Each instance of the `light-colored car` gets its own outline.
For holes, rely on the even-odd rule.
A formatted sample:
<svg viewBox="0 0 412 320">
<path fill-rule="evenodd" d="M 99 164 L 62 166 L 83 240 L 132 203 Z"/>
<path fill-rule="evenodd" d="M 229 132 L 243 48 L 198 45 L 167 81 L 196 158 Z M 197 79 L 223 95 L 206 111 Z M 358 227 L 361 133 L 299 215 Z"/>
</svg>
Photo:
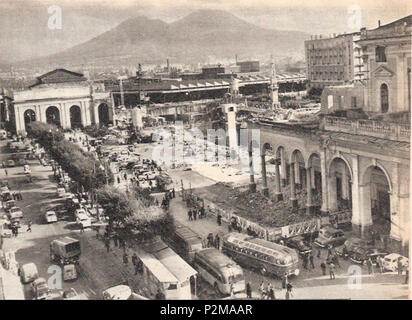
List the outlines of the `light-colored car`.
<svg viewBox="0 0 412 320">
<path fill-rule="evenodd" d="M 112 287 L 102 292 L 103 298 L 105 300 L 127 300 L 131 297 L 132 293 L 132 291 L 130 287 L 126 285 L 117 285 L 119 286 Z"/>
<path fill-rule="evenodd" d="M 57 216 L 55 212 L 56 211 L 47 211 L 45 214 L 45 219 L 46 223 L 54 223 L 58 221 Z"/>
<path fill-rule="evenodd" d="M 33 263 L 27 263 L 20 267 L 19 272 L 20 278 L 22 283 L 25 284 L 29 283 L 35 280 L 39 277 L 37 268 L 35 264 Z"/>
<path fill-rule="evenodd" d="M 386 255 L 383 259 L 383 268 L 390 271 L 397 272 L 398 270 L 398 260 L 400 259 L 402 264 L 402 268 L 409 266 L 409 259 L 399 254 L 395 253 L 390 253 L 392 254 Z"/>
<path fill-rule="evenodd" d="M 34 299 L 39 300 L 45 299 L 48 295 L 49 295 L 50 291 L 47 284 L 46 280 L 43 278 L 38 278 L 32 282 L 31 286 Z"/>
<path fill-rule="evenodd" d="M 19 207 L 15 206 L 15 207 L 10 208 L 9 213 L 10 218 L 21 218 L 19 219 L 23 218 L 23 213 L 21 209 Z"/>
<path fill-rule="evenodd" d="M 91 221 L 90 217 L 86 214 L 85 213 L 83 214 L 77 214 L 76 217 L 76 221 L 78 225 L 82 225 L 84 227 L 82 228 L 87 228 L 91 227 Z"/>
<path fill-rule="evenodd" d="M 66 193 L 65 189 L 63 188 L 57 188 L 56 193 L 57 196 L 60 197 L 64 197 Z"/>
</svg>

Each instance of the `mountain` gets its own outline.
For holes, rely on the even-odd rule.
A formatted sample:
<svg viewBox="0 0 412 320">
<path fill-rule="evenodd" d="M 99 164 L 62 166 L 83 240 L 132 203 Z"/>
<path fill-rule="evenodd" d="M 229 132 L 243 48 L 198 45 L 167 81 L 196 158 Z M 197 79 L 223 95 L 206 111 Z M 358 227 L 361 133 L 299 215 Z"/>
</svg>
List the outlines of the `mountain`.
<svg viewBox="0 0 412 320">
<path fill-rule="evenodd" d="M 204 61 L 210 56 L 219 58 L 228 57 L 234 57 L 236 53 L 241 56 L 267 55 L 272 54 L 279 56 L 303 56 L 303 41 L 307 39 L 308 35 L 302 32 L 265 29 L 251 24 L 227 12 L 218 10 L 198 10 L 173 23 L 166 23 L 160 20 L 151 19 L 141 16 L 128 19 L 112 29 L 86 42 L 45 58 L 37 59 L 35 63 L 56 63 L 60 62 L 81 63 L 88 63 L 99 60 L 114 62 L 120 59 L 130 59 L 136 63 L 142 63 L 157 62 L 169 58 L 177 62 L 195 62 Z"/>
</svg>

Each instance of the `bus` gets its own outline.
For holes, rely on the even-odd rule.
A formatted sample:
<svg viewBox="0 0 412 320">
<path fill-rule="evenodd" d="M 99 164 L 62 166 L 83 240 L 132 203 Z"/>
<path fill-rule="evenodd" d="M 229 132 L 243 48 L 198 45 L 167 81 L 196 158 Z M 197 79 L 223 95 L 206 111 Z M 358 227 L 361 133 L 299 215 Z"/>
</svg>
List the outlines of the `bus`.
<svg viewBox="0 0 412 320">
<path fill-rule="evenodd" d="M 242 266 L 251 268 L 258 269 L 262 275 L 270 274 L 279 277 L 283 277 L 285 274 L 298 276 L 300 271 L 298 267 L 298 255 L 295 250 L 269 241 L 239 233 L 229 233 L 223 237 L 222 251 L 237 262 Z"/>
<path fill-rule="evenodd" d="M 174 231 L 165 235 L 163 240 L 175 251 L 184 259 L 190 263 L 192 263 L 196 252 L 202 250 L 202 238 L 190 228 L 177 224 Z"/>
<path fill-rule="evenodd" d="M 233 261 L 218 250 L 214 248 L 207 248 L 195 253 L 195 255 L 193 263 L 199 274 L 206 282 L 213 286 L 218 293 L 224 294 L 228 294 L 245 292 L 245 279 L 242 268 Z"/>
</svg>

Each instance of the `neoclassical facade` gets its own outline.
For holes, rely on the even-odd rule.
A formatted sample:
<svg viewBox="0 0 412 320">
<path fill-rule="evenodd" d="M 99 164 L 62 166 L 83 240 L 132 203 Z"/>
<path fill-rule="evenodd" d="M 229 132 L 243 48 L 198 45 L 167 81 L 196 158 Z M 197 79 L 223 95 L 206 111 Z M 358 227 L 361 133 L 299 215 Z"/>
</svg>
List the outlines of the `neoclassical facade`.
<svg viewBox="0 0 412 320">
<path fill-rule="evenodd" d="M 105 92 L 103 86 L 99 84 L 92 84 L 81 74 L 62 69 L 57 69 L 37 78 L 37 82 L 26 90 L 20 91 L 14 93 L 14 120 L 16 133 L 21 133 L 25 132 L 29 123 L 33 121 L 38 121 L 56 124 L 64 129 L 72 129 L 100 123 L 107 124 L 113 120 L 113 115 L 112 104 L 110 98 L 110 94 Z"/>
</svg>

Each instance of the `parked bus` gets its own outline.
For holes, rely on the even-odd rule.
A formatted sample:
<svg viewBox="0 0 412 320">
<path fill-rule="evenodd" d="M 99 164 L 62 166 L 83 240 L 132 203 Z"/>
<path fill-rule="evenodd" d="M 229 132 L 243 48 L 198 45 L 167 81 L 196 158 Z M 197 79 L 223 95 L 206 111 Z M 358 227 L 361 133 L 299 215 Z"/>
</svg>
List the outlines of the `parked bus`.
<svg viewBox="0 0 412 320">
<path fill-rule="evenodd" d="M 222 251 L 237 262 L 242 266 L 258 269 L 262 275 L 271 274 L 280 277 L 284 276 L 285 274 L 299 276 L 298 259 L 298 255 L 295 250 L 272 242 L 238 233 L 229 233 L 223 237 Z"/>
<path fill-rule="evenodd" d="M 202 239 L 199 235 L 189 228 L 181 225 L 176 225 L 174 232 L 172 232 L 164 237 L 164 242 L 165 240 L 169 246 L 183 258 L 188 262 L 192 263 L 196 252 L 202 250 Z"/>
<path fill-rule="evenodd" d="M 215 290 L 221 293 L 226 294 L 237 293 L 245 291 L 245 280 L 242 268 L 233 261 L 218 250 L 214 248 L 208 248 L 197 252 L 196 252 L 193 264 L 198 271 L 200 276 L 207 282 L 214 287 Z"/>
</svg>

